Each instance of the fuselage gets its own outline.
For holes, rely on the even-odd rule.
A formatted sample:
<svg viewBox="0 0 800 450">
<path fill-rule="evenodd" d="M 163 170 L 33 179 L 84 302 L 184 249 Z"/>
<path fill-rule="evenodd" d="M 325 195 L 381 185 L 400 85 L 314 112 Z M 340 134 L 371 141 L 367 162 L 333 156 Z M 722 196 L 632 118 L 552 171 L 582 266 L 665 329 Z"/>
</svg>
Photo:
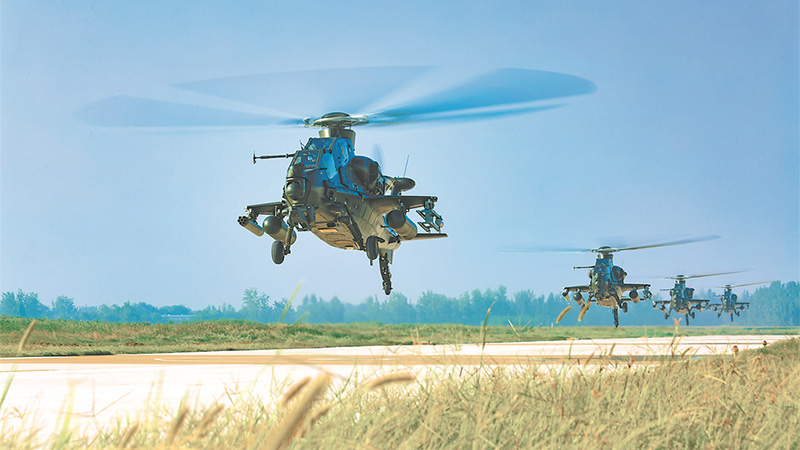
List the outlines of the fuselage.
<svg viewBox="0 0 800 450">
<path fill-rule="evenodd" d="M 310 138 L 304 147 L 296 153 L 288 169 L 284 189 L 284 197 L 291 211 L 288 218 L 301 231 L 310 231 L 324 242 L 334 247 L 344 249 L 358 249 L 367 236 L 378 236 L 380 242 L 379 247 L 384 250 L 395 250 L 400 244 L 393 229 L 385 226 L 385 219 L 382 212 L 364 199 L 377 195 L 385 195 L 386 182 L 378 163 L 366 157 L 355 155 L 351 139 L 345 136 L 330 137 Z"/>
<path fill-rule="evenodd" d="M 734 313 L 738 309 L 743 311 L 746 307 L 742 304 L 737 304 L 738 296 L 732 292 L 732 288 L 726 287 L 723 293 L 720 297 L 720 301 L 721 305 L 720 309 L 722 313 Z"/>
<path fill-rule="evenodd" d="M 671 309 L 679 314 L 689 314 L 693 308 L 693 304 L 692 300 L 695 289 L 686 287 L 686 283 L 685 280 L 678 279 L 672 289 L 670 289 L 670 298 L 671 300 L 670 305 Z"/>
<path fill-rule="evenodd" d="M 621 267 L 613 265 L 613 259 L 610 254 L 603 254 L 599 254 L 595 264 L 589 272 L 590 281 L 589 288 L 589 292 L 590 298 L 594 298 L 600 306 L 616 307 L 623 294 L 623 286 L 626 273 Z"/>
</svg>

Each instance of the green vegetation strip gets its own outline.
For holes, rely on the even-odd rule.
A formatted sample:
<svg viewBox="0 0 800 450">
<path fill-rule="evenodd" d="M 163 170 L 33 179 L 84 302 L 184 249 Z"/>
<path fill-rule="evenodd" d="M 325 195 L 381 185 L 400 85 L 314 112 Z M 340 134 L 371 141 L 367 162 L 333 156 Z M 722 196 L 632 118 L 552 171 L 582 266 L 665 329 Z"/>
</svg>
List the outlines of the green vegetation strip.
<svg viewBox="0 0 800 450">
<path fill-rule="evenodd" d="M 231 350 L 310 348 L 412 344 L 417 343 L 450 344 L 561 340 L 573 338 L 621 338 L 674 336 L 675 327 L 555 327 L 471 326 L 446 324 L 406 325 L 386 325 L 375 323 L 345 324 L 265 324 L 235 320 L 184 323 L 180 324 L 114 323 L 41 319 L 33 330 L 22 353 L 18 353 L 19 341 L 32 320 L 23 318 L 0 317 L 0 356 L 53 356 L 185 352 Z M 711 328 L 682 327 L 679 333 L 683 335 L 799 334 L 800 328 L 717 327 Z"/>
</svg>

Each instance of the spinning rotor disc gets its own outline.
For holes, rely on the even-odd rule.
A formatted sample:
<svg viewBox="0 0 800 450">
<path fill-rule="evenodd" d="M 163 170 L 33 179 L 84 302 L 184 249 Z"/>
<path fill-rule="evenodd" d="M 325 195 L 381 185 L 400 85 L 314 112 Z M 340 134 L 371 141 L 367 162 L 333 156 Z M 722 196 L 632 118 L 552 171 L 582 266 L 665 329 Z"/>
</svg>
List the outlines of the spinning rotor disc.
<svg viewBox="0 0 800 450">
<path fill-rule="evenodd" d="M 595 92 L 595 85 L 584 78 L 559 73 L 524 69 L 498 69 L 428 94 L 378 107 L 381 101 L 420 80 L 431 71 L 431 67 L 380 67 L 376 68 L 339 69 L 247 75 L 176 84 L 158 98 L 123 95 L 102 99 L 86 105 L 79 113 L 84 120 L 92 124 L 106 127 L 195 128 L 301 126 L 346 127 L 365 124 L 392 125 L 420 122 L 465 121 L 528 113 L 558 107 L 551 101 Z"/>
</svg>

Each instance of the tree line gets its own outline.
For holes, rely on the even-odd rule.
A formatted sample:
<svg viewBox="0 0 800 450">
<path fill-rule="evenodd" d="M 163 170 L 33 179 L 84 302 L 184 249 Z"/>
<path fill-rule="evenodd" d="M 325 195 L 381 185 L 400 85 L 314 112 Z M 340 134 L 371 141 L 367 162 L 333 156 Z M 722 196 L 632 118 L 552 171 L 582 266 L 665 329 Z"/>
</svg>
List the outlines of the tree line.
<svg viewBox="0 0 800 450">
<path fill-rule="evenodd" d="M 495 289 L 475 290 L 453 297 L 428 291 L 412 302 L 399 291 L 387 297 L 372 296 L 357 304 L 341 301 L 337 296 L 325 301 L 313 294 L 304 296 L 298 303 L 285 298 L 275 299 L 253 288 L 245 290 L 239 308 L 227 303 L 196 310 L 180 305 L 158 307 L 142 302 L 134 303 L 127 301 L 120 305 L 77 306 L 73 298 L 61 295 L 46 306 L 35 292 L 4 292 L 0 301 L 0 316 L 115 322 L 139 322 L 158 323 L 228 319 L 239 319 L 267 323 L 284 322 L 331 323 L 378 322 L 388 324 L 415 323 L 451 323 L 478 326 L 488 320 L 488 325 L 539 326 L 552 326 L 567 306 L 572 305 L 572 309 L 563 318 L 560 325 L 577 326 L 580 307 L 556 294 L 537 295 L 529 289 L 510 294 L 504 286 Z M 800 326 L 800 286 L 797 282 L 776 283 L 739 293 L 739 302 L 750 302 L 751 308 L 734 319 L 734 325 L 753 326 Z M 620 313 L 620 325 L 673 325 L 672 318 L 665 320 L 662 312 L 653 309 L 650 300 L 630 305 L 628 313 Z M 613 324 L 611 309 L 593 305 L 579 324 L 589 326 L 607 326 Z M 730 316 L 704 311 L 691 320 L 691 325 L 710 326 L 730 324 Z M 718 300 L 710 290 L 698 293 L 694 297 Z"/>
</svg>

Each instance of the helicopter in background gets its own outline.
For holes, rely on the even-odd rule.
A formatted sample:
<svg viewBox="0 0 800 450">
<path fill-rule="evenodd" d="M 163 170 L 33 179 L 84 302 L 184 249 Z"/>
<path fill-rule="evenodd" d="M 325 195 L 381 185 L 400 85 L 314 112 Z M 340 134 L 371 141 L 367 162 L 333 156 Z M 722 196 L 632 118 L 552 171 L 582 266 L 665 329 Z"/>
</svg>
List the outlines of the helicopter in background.
<svg viewBox="0 0 800 450">
<path fill-rule="evenodd" d="M 572 270 L 583 269 L 589 269 L 588 274 L 591 282 L 587 285 L 578 285 L 564 287 L 561 295 L 569 302 L 570 296 L 579 305 L 585 308 L 592 303 L 611 308 L 615 327 L 619 326 L 619 311 L 628 312 L 628 302 L 637 303 L 642 300 L 652 299 L 650 284 L 642 283 L 626 283 L 625 279 L 628 274 L 621 267 L 613 264 L 613 252 L 652 248 L 690 243 L 718 238 L 718 236 L 705 236 L 703 237 L 636 246 L 618 247 L 604 246 L 592 249 L 516 249 L 511 251 L 553 252 L 584 253 L 589 252 L 598 254 L 595 264 L 591 266 L 575 266 Z M 586 293 L 587 297 L 582 296 Z M 623 296 L 627 293 L 628 297 Z"/>
<path fill-rule="evenodd" d="M 765 284 L 770 282 L 757 282 L 755 283 L 750 283 L 734 285 L 730 285 L 720 286 L 724 289 L 723 294 L 719 295 L 720 303 L 714 303 L 709 305 L 712 311 L 717 312 L 719 318 L 723 314 L 730 314 L 731 323 L 734 319 L 734 313 L 737 317 L 740 316 L 740 312 L 750 308 L 750 302 L 738 302 L 738 296 L 731 291 L 735 288 L 756 285 Z"/>
<path fill-rule="evenodd" d="M 594 83 L 578 77 L 559 73 L 521 69 L 498 69 L 470 78 L 459 72 L 460 83 L 403 102 L 391 100 L 424 84 L 431 67 L 381 67 L 377 68 L 338 69 L 248 75 L 177 84 L 174 95 L 183 99 L 178 101 L 129 96 L 116 96 L 90 103 L 81 113 L 89 123 L 109 127 L 170 128 L 189 129 L 298 126 L 321 128 L 318 137 L 312 137 L 295 152 L 281 155 L 253 156 L 253 163 L 260 159 L 291 158 L 279 202 L 249 204 L 236 222 L 259 237 L 266 234 L 273 238 L 271 254 L 274 263 L 281 264 L 297 238 L 297 232 L 308 231 L 333 247 L 365 252 L 370 263 L 378 259 L 384 293 L 388 295 L 392 289 L 390 265 L 400 242 L 447 237 L 441 230 L 445 221 L 434 208 L 437 197 L 429 195 L 402 195 L 417 184 L 411 178 L 385 176 L 377 160 L 355 154 L 355 133 L 351 127 L 365 125 L 382 126 L 424 122 L 459 122 L 531 113 L 562 106 L 552 100 L 595 92 Z M 406 214 L 415 209 L 422 220 L 415 223 Z M 321 114 L 313 117 L 300 116 L 297 111 Z M 426 231 L 420 234 L 417 225 Z"/>
<path fill-rule="evenodd" d="M 690 276 L 678 275 L 674 277 L 667 277 L 665 278 L 675 280 L 675 285 L 669 289 L 662 289 L 662 291 L 669 291 L 670 295 L 670 300 L 657 300 L 653 301 L 653 308 L 658 309 L 665 314 L 665 319 L 668 319 L 673 310 L 675 313 L 685 315 L 686 325 L 689 325 L 689 318 L 695 318 L 695 311 L 702 311 L 709 308 L 710 299 L 697 299 L 693 298 L 695 289 L 686 286 L 686 279 L 726 275 L 740 272 L 726 272 L 724 273 L 704 274 L 688 275 Z"/>
</svg>

